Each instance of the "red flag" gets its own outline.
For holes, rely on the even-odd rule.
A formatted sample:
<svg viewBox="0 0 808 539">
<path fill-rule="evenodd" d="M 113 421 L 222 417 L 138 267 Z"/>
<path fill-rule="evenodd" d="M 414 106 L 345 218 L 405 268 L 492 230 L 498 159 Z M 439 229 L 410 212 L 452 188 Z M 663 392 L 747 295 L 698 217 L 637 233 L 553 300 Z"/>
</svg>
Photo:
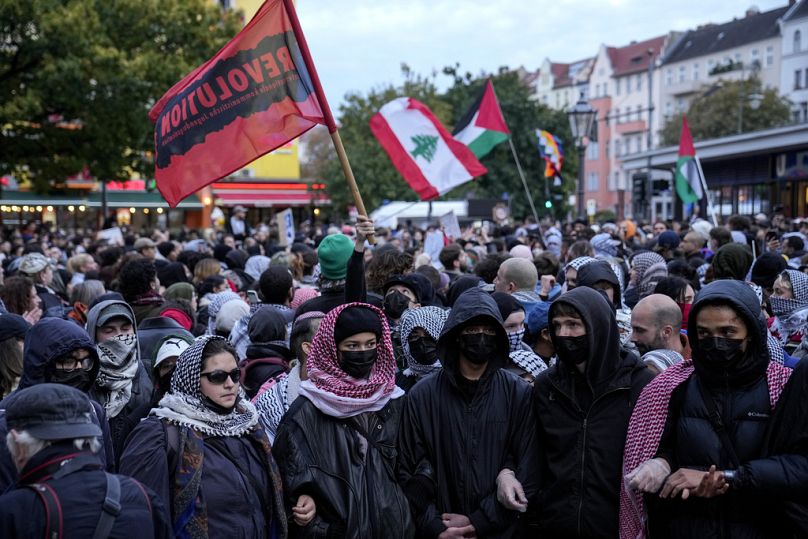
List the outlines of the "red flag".
<svg viewBox="0 0 808 539">
<path fill-rule="evenodd" d="M 267 0 L 244 29 L 212 58 L 173 86 L 150 111 L 150 118 L 155 124 L 155 177 L 158 188 L 172 208 L 192 193 L 241 168 L 250 162 L 298 137 L 317 124 L 326 124 L 332 132 L 336 127 L 325 100 L 291 1 Z"/>
</svg>

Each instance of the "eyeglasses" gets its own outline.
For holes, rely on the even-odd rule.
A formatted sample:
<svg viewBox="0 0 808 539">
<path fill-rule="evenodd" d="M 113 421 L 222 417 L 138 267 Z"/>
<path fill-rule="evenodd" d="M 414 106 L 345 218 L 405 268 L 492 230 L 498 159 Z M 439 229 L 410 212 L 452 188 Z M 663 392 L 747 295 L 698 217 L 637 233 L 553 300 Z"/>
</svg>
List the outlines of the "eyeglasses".
<svg viewBox="0 0 808 539">
<path fill-rule="evenodd" d="M 78 370 L 90 371 L 94 364 L 93 358 L 89 356 L 82 358 L 71 356 L 68 355 L 57 359 L 54 362 L 54 367 L 58 370 L 70 372 Z"/>
<path fill-rule="evenodd" d="M 200 376 L 204 376 L 211 384 L 220 385 L 224 384 L 228 377 L 230 378 L 233 383 L 239 383 L 241 375 L 241 370 L 237 368 L 228 372 L 227 371 L 217 370 L 205 373 L 201 373 Z"/>
<path fill-rule="evenodd" d="M 475 328 L 466 328 L 461 331 L 461 335 L 486 334 L 484 335 L 495 336 L 497 331 L 491 327 L 479 327 Z"/>
</svg>

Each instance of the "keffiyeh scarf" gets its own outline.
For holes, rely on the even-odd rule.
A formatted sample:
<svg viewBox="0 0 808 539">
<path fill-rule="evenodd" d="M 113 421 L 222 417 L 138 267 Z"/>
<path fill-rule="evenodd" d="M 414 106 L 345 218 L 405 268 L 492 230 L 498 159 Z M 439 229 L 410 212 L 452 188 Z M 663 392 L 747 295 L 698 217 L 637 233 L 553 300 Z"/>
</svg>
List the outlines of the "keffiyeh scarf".
<svg viewBox="0 0 808 539">
<path fill-rule="evenodd" d="M 207 330 L 208 335 L 216 335 L 216 318 L 223 305 L 229 301 L 242 299 L 239 295 L 231 291 L 224 291 L 219 293 L 210 295 L 210 299 L 208 305 L 208 314 L 209 316 Z"/>
<path fill-rule="evenodd" d="M 100 369 L 95 383 L 101 400 L 107 414 L 111 418 L 116 417 L 123 409 L 131 398 L 133 379 L 137 375 L 139 364 L 139 358 L 136 334 L 119 335 L 111 339 L 97 343 L 100 365 Z"/>
<path fill-rule="evenodd" d="M 407 362 L 407 367 L 404 371 L 404 376 L 413 376 L 419 379 L 441 369 L 441 364 L 439 360 L 430 365 L 424 365 L 419 363 L 412 357 L 408 339 L 411 333 L 417 328 L 422 328 L 437 342 L 448 316 L 448 311 L 438 307 L 429 306 L 407 310 L 402 316 L 399 323 L 403 354 Z"/>
<path fill-rule="evenodd" d="M 693 361 L 687 360 L 675 364 L 666 369 L 645 387 L 635 405 L 629 424 L 624 453 L 623 476 L 631 472 L 639 465 L 655 456 L 665 427 L 670 399 L 673 391 L 694 373 Z M 624 482 L 619 499 L 619 538 L 624 539 L 644 539 L 647 516 L 642 493 L 629 488 Z M 774 409 L 792 370 L 770 361 L 766 372 L 771 406 Z"/>
<path fill-rule="evenodd" d="M 322 412 L 332 417 L 342 418 L 351 417 L 362 413 L 381 410 L 390 400 L 403 396 L 404 392 L 394 384 L 396 367 L 389 327 L 382 311 L 372 305 L 361 303 L 349 303 L 331 310 L 322 321 L 313 342 L 307 362 L 308 379 L 300 384 L 300 395 L 306 397 Z M 348 307 L 361 307 L 371 310 L 379 316 L 382 330 L 381 339 L 377 346 L 378 354 L 377 359 L 367 379 L 355 379 L 346 374 L 339 366 L 338 353 L 334 335 L 334 329 L 340 313 Z"/>
<path fill-rule="evenodd" d="M 789 276 L 794 298 L 786 298 L 771 296 L 769 300 L 775 319 L 771 328 L 773 332 L 779 336 L 780 343 L 787 344 L 793 335 L 808 335 L 808 275 L 796 270 L 787 269 L 783 271 Z"/>
<path fill-rule="evenodd" d="M 200 384 L 203 350 L 211 340 L 226 340 L 217 336 L 201 336 L 196 339 L 193 344 L 178 357 L 176 368 L 171 378 L 170 391 L 158 402 L 158 407 L 151 410 L 150 415 L 166 419 L 177 425 L 191 428 L 201 433 L 213 436 L 240 436 L 252 430 L 258 422 L 258 415 L 254 406 L 246 397 L 240 386 L 236 407 L 227 415 L 217 414 L 203 403 Z"/>
<path fill-rule="evenodd" d="M 532 352 L 527 350 L 519 350 L 510 352 L 509 357 L 513 363 L 534 377 L 537 377 L 540 373 L 548 368 L 544 361 L 539 356 Z"/>
</svg>

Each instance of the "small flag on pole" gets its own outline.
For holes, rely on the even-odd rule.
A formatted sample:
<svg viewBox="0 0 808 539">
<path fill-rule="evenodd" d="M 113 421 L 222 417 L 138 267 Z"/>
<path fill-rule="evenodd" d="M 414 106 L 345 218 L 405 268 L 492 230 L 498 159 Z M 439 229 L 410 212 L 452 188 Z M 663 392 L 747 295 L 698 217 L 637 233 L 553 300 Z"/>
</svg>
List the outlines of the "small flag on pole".
<svg viewBox="0 0 808 539">
<path fill-rule="evenodd" d="M 684 203 L 688 204 L 696 202 L 702 199 L 704 195 L 692 138 L 686 118 L 684 116 L 681 131 L 678 158 L 676 163 L 675 174 L 675 186 L 678 196 Z"/>
<path fill-rule="evenodd" d="M 562 145 L 560 140 L 549 132 L 544 130 L 537 129 L 536 133 L 538 140 L 538 147 L 540 155 L 546 161 L 545 177 L 556 177 L 561 178 L 561 169 L 563 165 L 564 154 Z"/>
<path fill-rule="evenodd" d="M 155 176 L 158 188 L 172 208 L 190 194 L 239 169 L 259 157 L 285 144 L 318 124 L 327 125 L 332 133 L 337 129 L 325 102 L 290 0 L 267 0 L 244 29 L 212 58 L 173 86 L 150 111 L 149 117 L 155 124 Z"/>
<path fill-rule="evenodd" d="M 495 146 L 508 139 L 509 131 L 506 124 L 490 78 L 486 83 L 484 90 L 459 122 L 453 133 L 454 138 L 466 145 L 478 159 L 488 154 Z"/>
<path fill-rule="evenodd" d="M 454 138 L 423 103 L 408 97 L 400 97 L 386 104 L 370 119 L 370 128 L 398 171 L 422 200 L 431 200 L 468 181 L 487 172 L 468 147 Z"/>
</svg>

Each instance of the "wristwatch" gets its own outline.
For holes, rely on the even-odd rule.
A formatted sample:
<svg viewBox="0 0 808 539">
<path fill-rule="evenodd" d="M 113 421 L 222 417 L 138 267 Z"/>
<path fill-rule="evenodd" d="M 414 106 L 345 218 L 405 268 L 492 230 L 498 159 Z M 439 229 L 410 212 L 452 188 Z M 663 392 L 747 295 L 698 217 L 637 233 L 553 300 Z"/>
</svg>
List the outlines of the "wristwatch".
<svg viewBox="0 0 808 539">
<path fill-rule="evenodd" d="M 738 485 L 737 486 L 738 480 L 738 475 L 736 470 L 724 470 L 723 473 L 724 478 L 731 488 L 736 489 Z"/>
</svg>

